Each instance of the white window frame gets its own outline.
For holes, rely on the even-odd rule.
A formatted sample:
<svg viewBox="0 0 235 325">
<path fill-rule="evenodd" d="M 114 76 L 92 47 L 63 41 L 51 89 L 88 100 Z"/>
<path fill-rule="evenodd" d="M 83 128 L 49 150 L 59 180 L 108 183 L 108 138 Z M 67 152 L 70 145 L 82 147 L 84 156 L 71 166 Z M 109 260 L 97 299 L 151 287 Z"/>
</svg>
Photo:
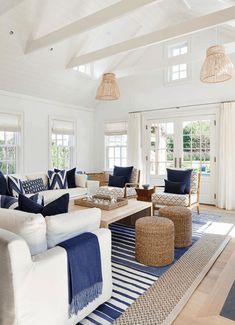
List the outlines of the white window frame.
<svg viewBox="0 0 235 325">
<path fill-rule="evenodd" d="M 189 78 L 188 73 L 189 75 L 189 67 L 188 63 L 178 63 L 180 64 L 175 64 L 169 67 L 168 68 L 168 82 L 173 83 L 175 82 L 187 80 Z M 181 77 L 182 72 L 183 73 L 186 73 L 186 77 Z M 177 78 L 173 79 L 173 75 L 177 75 L 179 77 Z"/>
<path fill-rule="evenodd" d="M 12 112 L 10 113 L 6 111 L 0 111 L 0 116 L 5 116 L 3 115 L 15 117 L 18 121 L 18 126 L 9 126 L 9 129 L 6 123 L 2 129 L 0 126 L 0 132 L 11 132 L 15 133 L 15 144 L 13 145 L 3 145 L 2 147 L 6 148 L 7 147 L 15 147 L 16 152 L 15 153 L 15 169 L 14 174 L 19 173 L 23 171 L 23 120 L 24 122 L 23 116 L 24 118 L 23 113 L 19 112 Z M 8 162 L 4 160 L 3 160 L 1 161 Z M 5 173 L 8 174 L 8 173 L 9 172 Z"/>
<path fill-rule="evenodd" d="M 68 134 L 70 137 L 69 141 L 70 141 L 69 147 L 70 155 L 70 159 L 68 169 L 69 169 L 77 165 L 77 135 L 77 124 L 74 120 L 62 117 L 50 116 L 49 119 L 49 143 L 48 154 L 49 160 L 48 164 L 49 168 L 58 168 L 55 166 L 53 166 L 51 148 L 52 150 L 52 135 L 55 134 L 52 129 L 53 125 L 53 121 L 69 122 L 73 124 L 73 130 L 74 130 L 72 134 Z M 63 132 L 62 136 L 67 135 Z M 59 133 L 56 135 L 60 135 Z"/>
<path fill-rule="evenodd" d="M 173 58 L 181 56 L 186 55 L 189 53 L 189 46 L 188 41 L 184 41 L 182 42 L 169 45 L 168 46 L 168 58 Z M 179 54 L 176 54 L 174 55 L 173 51 L 176 51 L 174 50 L 179 50 Z M 183 48 L 187 48 L 187 51 L 183 53 L 181 52 L 183 52 Z"/>
</svg>

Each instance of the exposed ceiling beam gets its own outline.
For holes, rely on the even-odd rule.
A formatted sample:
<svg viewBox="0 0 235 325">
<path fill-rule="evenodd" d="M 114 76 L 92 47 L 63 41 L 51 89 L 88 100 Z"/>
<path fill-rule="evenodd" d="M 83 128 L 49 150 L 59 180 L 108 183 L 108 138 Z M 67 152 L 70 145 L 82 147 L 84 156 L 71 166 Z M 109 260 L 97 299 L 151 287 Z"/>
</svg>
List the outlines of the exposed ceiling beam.
<svg viewBox="0 0 235 325">
<path fill-rule="evenodd" d="M 136 9 L 157 1 L 159 2 L 161 0 L 123 0 L 92 14 L 79 20 L 46 35 L 37 39 L 31 41 L 28 45 L 25 52 L 30 53 L 55 44 L 71 37 L 88 31 L 102 25 L 106 24 L 123 16 L 131 12 Z"/>
<path fill-rule="evenodd" d="M 130 39 L 126 41 L 92 52 L 79 56 L 73 58 L 68 65 L 67 68 L 72 68 L 77 66 L 104 59 L 111 56 L 125 52 L 134 50 L 180 37 L 186 35 L 222 24 L 235 18 L 235 6 L 231 6 L 231 7 L 202 16 L 188 20 L 178 24 L 170 26 L 164 29 L 155 31 L 135 38 Z"/>
</svg>

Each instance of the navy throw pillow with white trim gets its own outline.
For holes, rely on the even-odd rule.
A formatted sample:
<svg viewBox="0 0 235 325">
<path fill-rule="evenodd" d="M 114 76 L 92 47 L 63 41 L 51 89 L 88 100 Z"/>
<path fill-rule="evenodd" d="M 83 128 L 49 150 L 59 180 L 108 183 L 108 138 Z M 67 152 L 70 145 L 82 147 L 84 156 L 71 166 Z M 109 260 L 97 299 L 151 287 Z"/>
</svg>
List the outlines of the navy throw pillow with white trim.
<svg viewBox="0 0 235 325">
<path fill-rule="evenodd" d="M 68 188 L 75 188 L 76 186 L 75 179 L 76 167 L 74 168 L 66 171 L 67 182 L 68 184 Z M 58 173 L 60 170 L 61 172 L 61 170 L 54 168 L 54 172 Z"/>
<path fill-rule="evenodd" d="M 48 188 L 49 190 L 58 189 L 64 189 L 68 188 L 67 181 L 67 175 L 65 170 L 63 170 L 56 172 L 49 170 L 48 173 Z"/>
</svg>

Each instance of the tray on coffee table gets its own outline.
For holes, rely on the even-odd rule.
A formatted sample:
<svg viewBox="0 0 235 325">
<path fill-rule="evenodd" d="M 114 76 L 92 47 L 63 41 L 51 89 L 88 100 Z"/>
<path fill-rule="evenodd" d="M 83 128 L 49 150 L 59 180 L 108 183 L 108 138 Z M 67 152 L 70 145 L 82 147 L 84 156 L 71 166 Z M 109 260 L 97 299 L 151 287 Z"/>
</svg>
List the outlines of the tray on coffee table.
<svg viewBox="0 0 235 325">
<path fill-rule="evenodd" d="M 92 197 L 92 199 L 88 197 L 80 199 L 76 199 L 76 205 L 80 205 L 80 206 L 92 208 L 94 207 L 99 208 L 103 210 L 111 210 L 124 206 L 128 204 L 128 199 L 124 198 L 117 198 L 114 203 L 113 200 L 111 197 L 107 196 L 96 195 Z"/>
</svg>

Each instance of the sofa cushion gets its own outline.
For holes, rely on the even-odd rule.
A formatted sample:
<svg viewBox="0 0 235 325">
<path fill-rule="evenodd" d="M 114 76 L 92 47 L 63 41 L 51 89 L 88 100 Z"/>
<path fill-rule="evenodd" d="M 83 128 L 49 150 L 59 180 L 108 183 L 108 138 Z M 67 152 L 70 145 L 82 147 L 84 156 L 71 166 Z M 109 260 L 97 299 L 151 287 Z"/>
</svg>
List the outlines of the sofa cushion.
<svg viewBox="0 0 235 325">
<path fill-rule="evenodd" d="M 116 176 L 124 176 L 125 178 L 125 183 L 129 183 L 130 182 L 133 168 L 133 166 L 128 167 L 124 167 L 114 166 L 114 168 L 113 175 Z"/>
<path fill-rule="evenodd" d="M 172 182 L 167 180 L 163 180 L 165 181 L 165 193 L 183 194 L 185 194 L 185 190 L 186 184 L 183 182 Z"/>
<path fill-rule="evenodd" d="M 48 173 L 48 188 L 49 190 L 60 189 L 66 189 L 68 186 L 67 182 L 66 171 L 64 170 L 62 170 L 58 172 L 56 172 L 49 170 Z"/>
<path fill-rule="evenodd" d="M 74 188 L 76 187 L 75 178 L 76 168 L 72 168 L 74 169 L 68 170 L 66 172 L 67 182 L 68 184 L 68 188 Z M 57 172 L 61 171 L 61 170 L 54 168 L 54 171 Z"/>
<path fill-rule="evenodd" d="M 77 174 L 75 175 L 75 179 L 76 187 L 78 187 L 85 188 L 86 186 L 86 184 L 88 176 L 85 174 Z"/>
<path fill-rule="evenodd" d="M 101 210 L 96 208 L 88 209 L 79 210 L 72 212 L 67 213 L 69 214 L 62 214 L 55 216 L 47 216 L 45 219 L 47 227 L 47 243 L 49 248 L 56 246 L 59 243 L 76 236 L 81 234 L 85 232 L 92 232 L 100 227 L 101 214 Z"/>
<path fill-rule="evenodd" d="M 183 194 L 163 193 L 156 193 L 152 194 L 152 203 L 156 205 L 163 206 L 182 206 L 187 207 L 189 204 L 189 195 L 187 194 Z M 192 196 L 191 194 L 191 204 L 196 203 L 197 201 L 197 195 L 193 194 Z"/>
<path fill-rule="evenodd" d="M 103 186 L 99 187 L 95 194 L 97 195 L 108 196 L 115 198 L 121 197 L 122 199 L 124 196 L 124 188 L 113 187 L 109 186 Z M 136 191 L 134 187 L 128 187 L 127 190 L 127 197 L 130 198 L 136 197 L 137 195 Z"/>
<path fill-rule="evenodd" d="M 43 183 L 46 190 L 48 187 L 48 175 L 46 173 L 40 172 L 36 172 L 38 173 L 27 174 L 26 176 L 26 180 L 33 180 L 41 178 L 43 181 Z"/>
<path fill-rule="evenodd" d="M 47 250 L 46 231 L 46 223 L 44 217 L 40 214 L 34 214 L 26 213 L 21 211 L 8 209 L 0 209 L 0 228 L 10 231 L 22 237 L 27 243 L 30 249 L 31 255 L 35 255 L 43 252 Z"/>
<path fill-rule="evenodd" d="M 25 194 L 25 191 L 24 191 L 21 179 L 18 178 L 14 176 L 10 175 L 8 175 L 7 179 L 8 187 L 8 191 L 11 196 L 18 197 L 19 193 L 24 194 Z"/>
<path fill-rule="evenodd" d="M 69 195 L 69 199 L 71 200 L 82 197 L 86 196 L 88 192 L 87 193 L 87 188 L 80 188 L 76 187 L 76 188 L 67 189 L 53 190 L 49 190 L 41 192 L 39 192 L 40 196 L 42 196 L 44 201 L 44 205 L 46 205 L 51 202 L 60 197 L 64 194 L 68 193 Z M 25 195 L 28 197 L 29 197 L 29 195 Z"/>
<path fill-rule="evenodd" d="M 177 182 L 184 182 L 186 185 L 185 190 L 185 194 L 188 194 L 190 190 L 190 186 L 191 180 L 192 169 L 184 169 L 186 170 L 180 169 L 171 169 L 167 168 L 167 177 L 168 181 Z"/>
<path fill-rule="evenodd" d="M 38 179 L 22 181 L 22 185 L 25 192 L 25 194 L 30 194 L 37 193 L 41 191 L 44 191 L 45 189 L 44 183 L 42 178 L 38 178 Z"/>
<path fill-rule="evenodd" d="M 67 193 L 56 199 L 45 206 L 41 205 L 27 197 L 23 195 L 19 194 L 19 203 L 18 210 L 19 210 L 30 213 L 36 213 L 34 214 L 40 213 L 44 216 L 57 215 L 57 214 L 66 213 L 68 212 L 69 198 L 69 194 Z"/>
<path fill-rule="evenodd" d="M 123 188 L 125 185 L 125 177 L 123 176 L 115 176 L 109 175 L 109 181 L 108 186 L 118 187 Z"/>
<path fill-rule="evenodd" d="M 6 178 L 5 177 L 1 171 L 0 172 L 0 195 L 8 195 L 7 182 Z"/>
</svg>

